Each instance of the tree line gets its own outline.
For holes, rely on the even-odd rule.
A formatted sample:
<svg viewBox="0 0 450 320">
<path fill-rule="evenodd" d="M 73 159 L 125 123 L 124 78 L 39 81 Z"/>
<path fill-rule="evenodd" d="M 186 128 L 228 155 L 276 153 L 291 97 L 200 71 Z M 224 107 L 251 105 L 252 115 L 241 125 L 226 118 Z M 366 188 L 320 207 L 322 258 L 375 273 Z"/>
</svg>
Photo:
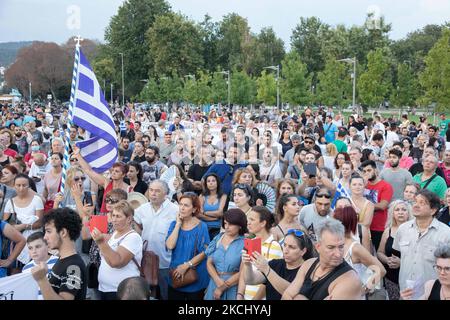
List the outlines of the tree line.
<svg viewBox="0 0 450 320">
<path fill-rule="evenodd" d="M 199 105 L 228 102 L 228 88 L 226 71 L 230 71 L 231 103 L 242 105 L 258 104 L 275 105 L 277 88 L 279 84 L 281 102 L 293 105 L 313 105 L 348 106 L 352 101 L 352 81 L 353 65 L 338 60 L 356 58 L 356 100 L 362 105 L 375 107 L 388 102 L 394 106 L 436 105 L 439 110 L 450 108 L 450 22 L 443 25 L 430 25 L 408 34 L 404 39 L 393 41 L 387 36 L 393 27 L 382 18 L 378 19 L 369 14 L 362 26 L 329 25 L 316 17 L 301 17 L 292 32 L 289 53 L 285 49 L 285 44 L 269 26 L 258 33 L 252 32 L 246 19 L 232 12 L 215 23 L 207 14 L 199 24 L 180 13 L 174 13 L 165 0 L 128 0 L 119 8 L 106 29 L 104 44 L 88 40 L 82 43 L 83 51 L 88 50 L 92 65 L 102 87 L 109 89 L 111 84 L 117 93 L 121 93 L 121 53 L 124 59 L 125 92 L 127 99 L 159 103 L 182 101 Z M 33 94 L 44 96 L 49 91 L 62 100 L 69 99 L 74 42 L 69 39 L 64 45 L 38 42 L 20 51 L 14 64 L 7 70 L 6 79 L 9 86 L 16 87 L 27 96 L 28 82 L 33 82 Z M 274 70 L 268 66 L 280 66 L 280 79 Z"/>
</svg>

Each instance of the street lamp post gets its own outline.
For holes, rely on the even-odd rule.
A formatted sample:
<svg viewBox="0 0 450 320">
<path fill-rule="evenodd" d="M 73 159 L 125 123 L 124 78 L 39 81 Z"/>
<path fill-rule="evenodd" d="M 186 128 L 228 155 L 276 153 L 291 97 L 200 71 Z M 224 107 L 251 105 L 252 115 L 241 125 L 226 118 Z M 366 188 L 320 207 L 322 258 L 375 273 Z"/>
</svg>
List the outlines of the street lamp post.
<svg viewBox="0 0 450 320">
<path fill-rule="evenodd" d="M 230 109 L 231 101 L 231 85 L 230 76 L 230 72 L 228 69 L 227 71 L 223 71 L 219 72 L 222 74 L 226 74 L 227 75 L 228 95 L 228 109 Z"/>
<path fill-rule="evenodd" d="M 277 66 L 273 66 L 263 67 L 266 69 L 276 70 L 277 72 L 277 76 L 276 80 L 277 84 L 277 107 L 278 111 L 280 108 L 280 104 L 279 83 L 279 79 L 280 65 L 275 65 Z"/>
<path fill-rule="evenodd" d="M 113 106 L 113 83 L 111 83 L 110 86 L 110 92 L 111 102 L 111 106 Z"/>
<path fill-rule="evenodd" d="M 31 80 L 29 83 L 29 97 L 30 107 L 32 103 L 32 89 Z"/>
<path fill-rule="evenodd" d="M 354 109 L 356 106 L 356 61 L 357 63 L 356 57 L 353 58 L 347 58 L 339 60 L 337 61 L 340 61 L 348 63 L 352 63 L 354 68 L 353 71 L 352 75 L 353 79 L 353 95 L 352 104 Z M 358 116 L 359 114 L 359 107 L 357 110 Z"/>
<path fill-rule="evenodd" d="M 123 57 L 124 59 L 124 54 L 122 53 L 118 53 L 121 55 L 122 69 L 122 106 L 126 105 L 124 103 L 124 62 Z"/>
</svg>

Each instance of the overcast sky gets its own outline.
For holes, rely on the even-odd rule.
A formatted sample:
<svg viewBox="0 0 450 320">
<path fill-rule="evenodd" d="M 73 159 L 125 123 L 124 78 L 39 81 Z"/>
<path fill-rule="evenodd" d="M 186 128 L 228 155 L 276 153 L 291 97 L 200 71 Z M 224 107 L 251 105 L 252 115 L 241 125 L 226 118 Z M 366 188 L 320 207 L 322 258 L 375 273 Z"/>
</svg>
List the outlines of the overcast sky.
<svg viewBox="0 0 450 320">
<path fill-rule="evenodd" d="M 405 37 L 407 33 L 423 27 L 428 24 L 440 24 L 450 20 L 450 0 L 296 0 L 168 0 L 174 12 L 182 13 L 196 21 L 201 21 L 207 12 L 216 21 L 220 21 L 223 16 L 234 11 L 247 19 L 252 31 L 257 34 L 263 27 L 272 26 L 278 36 L 284 40 L 285 46 L 289 47 L 290 37 L 300 17 L 318 16 L 323 22 L 333 25 L 342 23 L 348 26 L 355 25 L 363 25 L 367 11 L 374 11 L 384 16 L 393 27 L 390 37 L 395 40 Z M 0 0 L 0 42 L 37 40 L 44 41 L 65 42 L 70 36 L 79 34 L 83 37 L 103 41 L 105 28 L 109 23 L 110 18 L 116 13 L 123 0 Z M 76 21 L 72 19 L 75 15 L 78 7 L 80 14 L 80 30 L 72 29 L 77 27 Z"/>
</svg>

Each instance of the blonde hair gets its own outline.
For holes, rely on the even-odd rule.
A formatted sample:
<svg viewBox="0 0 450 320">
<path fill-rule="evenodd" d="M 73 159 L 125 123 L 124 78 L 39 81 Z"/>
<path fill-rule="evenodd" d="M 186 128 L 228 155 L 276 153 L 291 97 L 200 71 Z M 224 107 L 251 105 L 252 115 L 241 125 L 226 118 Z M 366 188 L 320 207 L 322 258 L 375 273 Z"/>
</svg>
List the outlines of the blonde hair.
<svg viewBox="0 0 450 320">
<path fill-rule="evenodd" d="M 74 179 L 73 181 L 76 172 L 80 172 L 84 175 L 85 174 L 81 167 L 72 167 L 67 170 L 67 182 L 69 186 L 72 186 L 74 182 Z"/>
<path fill-rule="evenodd" d="M 332 143 L 330 143 L 326 145 L 326 151 L 329 156 L 336 157 L 338 153 L 338 151 L 336 145 Z"/>
<path fill-rule="evenodd" d="M 112 211 L 117 211 L 123 213 L 127 218 L 129 217 L 133 217 L 134 215 L 134 209 L 130 203 L 126 200 L 121 200 L 113 206 Z"/>
<path fill-rule="evenodd" d="M 412 208 L 411 204 L 406 201 L 402 200 L 395 200 L 389 205 L 388 210 L 388 217 L 387 219 L 385 229 L 390 228 L 393 226 L 394 222 L 394 211 L 397 206 L 402 204 L 406 207 L 408 215 L 408 217 L 407 221 L 411 220 L 413 217 L 412 212 Z M 396 226 L 398 227 L 397 223 Z"/>
<path fill-rule="evenodd" d="M 245 167 L 243 168 L 241 168 L 237 169 L 235 173 L 232 181 L 232 185 L 233 185 L 237 184 L 240 178 L 243 173 L 247 173 L 251 175 L 252 176 L 252 180 L 251 187 L 255 187 L 256 185 L 256 178 L 253 173 L 252 171 Z"/>
</svg>

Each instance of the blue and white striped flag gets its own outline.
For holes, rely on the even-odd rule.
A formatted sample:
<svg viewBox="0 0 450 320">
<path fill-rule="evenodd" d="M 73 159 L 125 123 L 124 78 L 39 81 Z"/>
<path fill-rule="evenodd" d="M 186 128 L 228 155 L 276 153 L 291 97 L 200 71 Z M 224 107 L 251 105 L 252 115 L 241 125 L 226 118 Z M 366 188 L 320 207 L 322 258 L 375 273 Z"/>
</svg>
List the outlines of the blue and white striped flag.
<svg viewBox="0 0 450 320">
<path fill-rule="evenodd" d="M 335 210 L 336 203 L 339 198 L 342 197 L 350 198 L 350 195 L 341 183 L 340 179 L 338 182 L 338 183 L 334 197 L 331 204 L 331 209 L 334 210 Z"/>
<path fill-rule="evenodd" d="M 118 153 L 118 145 L 114 122 L 108 104 L 104 98 L 104 94 L 88 61 L 80 49 L 80 59 L 78 69 L 78 77 L 77 86 L 75 94 L 75 101 L 73 109 L 73 123 L 78 126 L 86 130 L 88 139 L 75 143 L 80 149 L 80 153 L 83 157 L 90 165 L 94 171 L 101 173 L 109 169 L 117 161 Z"/>
</svg>

